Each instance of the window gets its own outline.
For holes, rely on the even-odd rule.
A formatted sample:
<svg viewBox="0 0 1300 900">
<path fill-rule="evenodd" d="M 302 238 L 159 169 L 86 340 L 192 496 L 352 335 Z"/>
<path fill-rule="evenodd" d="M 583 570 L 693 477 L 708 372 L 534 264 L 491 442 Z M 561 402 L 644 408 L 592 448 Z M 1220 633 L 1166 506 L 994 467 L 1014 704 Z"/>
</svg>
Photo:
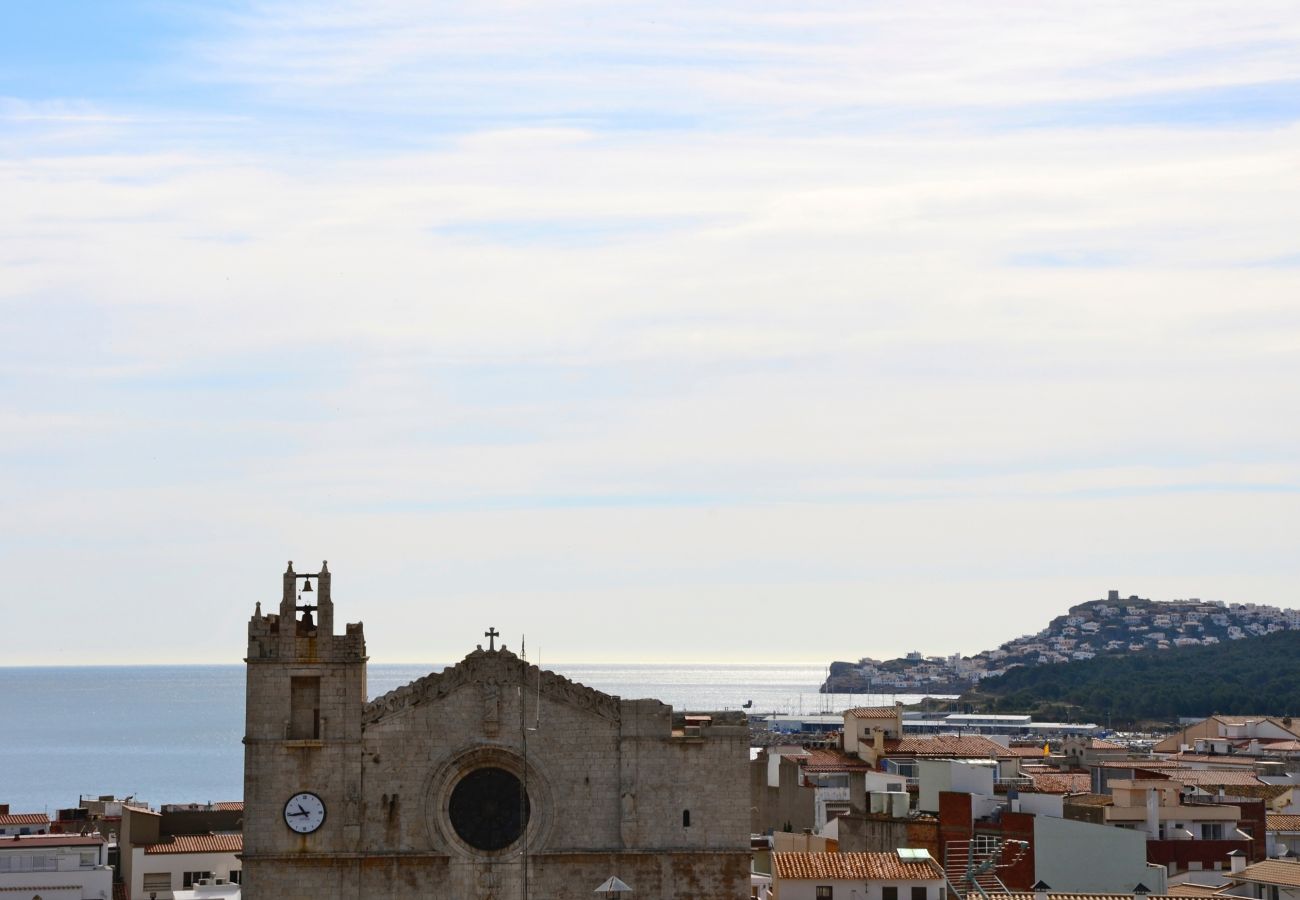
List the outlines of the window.
<svg viewBox="0 0 1300 900">
<path fill-rule="evenodd" d="M 230 869 L 228 880 L 231 884 L 242 884 L 242 869 Z"/>
<path fill-rule="evenodd" d="M 98 855 L 95 851 L 81 851 L 79 855 L 79 863 L 81 867 L 93 867 L 97 865 Z"/>
<path fill-rule="evenodd" d="M 161 873 L 145 873 L 143 877 L 143 890 L 147 892 L 150 891 L 170 891 L 172 887 L 172 876 L 170 872 L 165 872 Z"/>
<path fill-rule="evenodd" d="M 691 823 L 690 818 L 690 812 L 688 808 L 687 810 L 683 810 L 682 817 L 682 823 L 683 827 L 690 827 Z"/>
<path fill-rule="evenodd" d="M 881 890 L 881 894 L 882 900 L 898 900 L 898 888 L 895 886 L 884 886 Z"/>
<path fill-rule="evenodd" d="M 183 888 L 188 889 L 194 887 L 197 882 L 203 879 L 211 879 L 213 874 L 209 871 L 192 871 L 183 873 Z"/>
<path fill-rule="evenodd" d="M 290 716 L 290 727 L 289 740 L 320 739 L 320 677 L 291 677 Z"/>
<path fill-rule="evenodd" d="M 913 886 L 911 889 L 911 900 L 927 900 L 927 888 L 924 886 Z"/>
<path fill-rule="evenodd" d="M 833 894 L 833 886 L 822 885 L 824 886 L 816 886 L 816 900 L 832 900 Z"/>
</svg>

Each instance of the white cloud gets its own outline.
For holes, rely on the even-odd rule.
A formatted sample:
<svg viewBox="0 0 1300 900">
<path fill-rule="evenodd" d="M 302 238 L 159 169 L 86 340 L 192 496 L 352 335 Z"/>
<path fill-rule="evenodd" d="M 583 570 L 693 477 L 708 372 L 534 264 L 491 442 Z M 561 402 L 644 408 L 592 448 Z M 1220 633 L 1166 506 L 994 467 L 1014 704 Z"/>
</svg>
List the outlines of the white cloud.
<svg viewBox="0 0 1300 900">
<path fill-rule="evenodd" d="M 908 601 L 879 620 L 899 633 L 918 602 L 946 609 L 933 650 L 1003 639 L 974 597 L 1011 616 L 1085 599 L 1124 579 L 1124 591 L 1197 593 L 1282 602 L 1295 566 L 1283 539 L 1295 517 L 1299 311 L 1295 303 L 1296 128 L 1285 112 L 1194 126 L 1147 121 L 1006 128 L 988 109 L 1294 78 L 1296 26 L 1281 5 L 1048 6 L 710 9 L 592 5 L 480 7 L 466 18 L 429 22 L 425 4 L 260 5 L 203 45 L 202 78 L 257 89 L 246 115 L 213 108 L 119 110 L 82 101 L 0 109 L 26 122 L 0 149 L 0 458 L 10 581 L 45 598 L 45 573 L 75 560 L 101 570 L 114 595 L 141 614 L 219 556 L 236 591 L 199 586 L 182 603 L 251 605 L 288 556 L 332 558 L 362 596 L 377 658 L 449 658 L 465 647 L 456 635 L 486 609 L 522 621 L 547 597 L 579 619 L 619 607 L 651 656 L 708 656 L 707 627 L 683 640 L 679 622 L 706 613 L 717 623 L 786 617 L 807 602 L 837 621 L 895 596 Z M 816 659 L 829 648 L 812 632 L 772 653 Z M 588 658 L 589 634 L 545 639 L 559 657 Z M 224 660 L 240 626 L 223 621 L 211 658 Z M 412 616 L 448 641 L 424 646 L 409 634 Z M 69 144 L 61 109 L 94 130 Z M 102 634 L 90 628 L 71 644 L 91 654 Z M 422 595 L 398 584 L 408 571 L 432 587 Z M 839 655 L 906 649 L 845 645 Z M 318 111 L 345 109 L 340 130 Z M 156 584 L 133 587 L 157 560 Z"/>
</svg>

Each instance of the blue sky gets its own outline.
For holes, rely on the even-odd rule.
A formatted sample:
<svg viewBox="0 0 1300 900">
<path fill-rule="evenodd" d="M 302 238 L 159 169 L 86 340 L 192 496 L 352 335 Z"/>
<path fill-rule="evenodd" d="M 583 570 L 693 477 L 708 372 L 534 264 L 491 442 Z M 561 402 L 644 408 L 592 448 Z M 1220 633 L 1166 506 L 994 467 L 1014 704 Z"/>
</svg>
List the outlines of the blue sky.
<svg viewBox="0 0 1300 900">
<path fill-rule="evenodd" d="M 983 649 L 1106 591 L 1297 605 L 1299 301 L 1300 24 L 1290 3 L 791 3 L 479 3 L 230 0 L 220 3 L 10 4 L 0 16 L 0 548 L 8 597 L 0 663 L 233 661 L 254 602 L 273 602 L 285 559 L 302 569 L 330 559 L 344 619 L 365 619 L 376 660 L 453 660 L 491 623 L 558 660 L 646 659 L 803 660 Z"/>
</svg>

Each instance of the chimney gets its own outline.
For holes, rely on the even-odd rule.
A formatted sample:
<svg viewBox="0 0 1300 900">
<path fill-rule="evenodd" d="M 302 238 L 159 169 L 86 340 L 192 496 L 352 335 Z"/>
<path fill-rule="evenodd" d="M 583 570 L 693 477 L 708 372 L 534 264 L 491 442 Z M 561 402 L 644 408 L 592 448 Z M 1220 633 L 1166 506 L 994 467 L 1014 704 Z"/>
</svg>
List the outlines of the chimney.
<svg viewBox="0 0 1300 900">
<path fill-rule="evenodd" d="M 1159 828 L 1159 818 L 1160 796 L 1158 790 L 1151 788 L 1146 788 L 1146 828 L 1149 839 L 1156 840 L 1160 839 Z"/>
<path fill-rule="evenodd" d="M 1040 879 L 1031 887 L 1034 895 L 1034 900 L 1048 900 L 1048 893 L 1050 890 L 1050 886 Z"/>
<path fill-rule="evenodd" d="M 5 803 L 6 804 L 0 804 L 0 815 L 9 815 L 10 809 L 9 804 Z"/>
<path fill-rule="evenodd" d="M 885 735 L 883 730 L 876 728 L 872 731 L 873 741 L 873 749 L 877 756 L 884 754 L 884 745 Z"/>
<path fill-rule="evenodd" d="M 1237 873 L 1244 870 L 1246 863 L 1245 855 L 1239 850 L 1232 850 L 1228 855 L 1231 873 Z"/>
<path fill-rule="evenodd" d="M 849 784 L 849 796 L 850 814 L 856 816 L 866 815 L 866 794 L 865 773 L 860 771 L 851 771 L 848 776 Z"/>
</svg>

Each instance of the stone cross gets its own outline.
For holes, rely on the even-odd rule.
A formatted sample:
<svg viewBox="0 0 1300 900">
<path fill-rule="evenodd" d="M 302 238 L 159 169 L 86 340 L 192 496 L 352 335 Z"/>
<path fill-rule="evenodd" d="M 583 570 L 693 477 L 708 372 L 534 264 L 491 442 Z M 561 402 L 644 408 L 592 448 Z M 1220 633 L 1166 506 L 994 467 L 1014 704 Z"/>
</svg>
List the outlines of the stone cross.
<svg viewBox="0 0 1300 900">
<path fill-rule="evenodd" d="M 483 634 L 489 638 L 489 651 L 494 651 L 494 638 L 501 634 L 493 627 L 490 627 L 488 631 Z"/>
</svg>

